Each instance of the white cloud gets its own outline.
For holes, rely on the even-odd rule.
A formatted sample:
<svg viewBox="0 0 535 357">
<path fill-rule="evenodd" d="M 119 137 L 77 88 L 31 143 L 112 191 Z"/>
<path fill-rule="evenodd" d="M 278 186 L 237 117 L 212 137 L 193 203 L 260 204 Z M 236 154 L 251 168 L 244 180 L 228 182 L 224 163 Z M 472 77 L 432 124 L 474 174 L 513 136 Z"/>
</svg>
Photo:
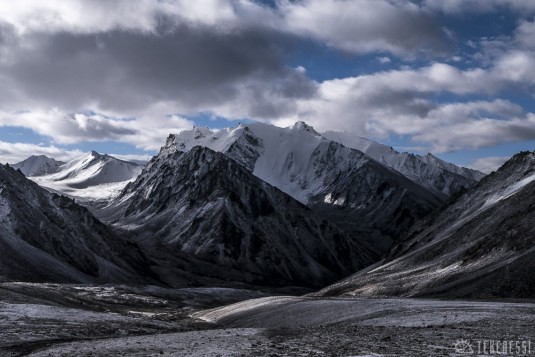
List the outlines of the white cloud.
<svg viewBox="0 0 535 357">
<path fill-rule="evenodd" d="M 54 146 L 46 146 L 24 143 L 12 143 L 0 141 L 0 157 L 1 163 L 6 163 L 15 164 L 27 158 L 32 155 L 45 155 L 61 161 L 66 161 L 71 160 L 84 154 L 78 150 L 67 150 Z"/>
<path fill-rule="evenodd" d="M 168 112 L 169 108 L 161 103 L 147 110 L 147 114 L 141 113 L 140 117 L 132 119 L 118 119 L 96 113 L 79 113 L 69 114 L 58 109 L 48 110 L 37 110 L 26 112 L 0 113 L 0 126 L 16 126 L 30 129 L 41 135 L 49 137 L 57 144 L 73 144 L 84 142 L 113 140 L 128 143 L 146 150 L 156 150 L 161 146 L 166 136 L 172 132 L 177 132 L 193 126 L 193 122 L 179 116 L 174 115 L 170 116 L 161 112 Z"/>
<path fill-rule="evenodd" d="M 386 64 L 391 63 L 391 59 L 389 57 L 383 56 L 384 57 L 379 57 L 378 56 L 377 61 L 382 64 Z"/>
<path fill-rule="evenodd" d="M 502 120 L 493 118 L 481 118 L 465 117 L 464 121 L 460 121 L 449 124 L 445 122 L 414 135 L 411 137 L 415 141 L 428 143 L 433 151 L 438 152 L 454 151 L 466 149 L 475 149 L 483 147 L 492 146 L 501 143 L 535 139 L 535 116 L 530 114 L 525 117 L 514 117 L 506 120 Z"/>
<path fill-rule="evenodd" d="M 492 156 L 490 157 L 486 157 L 480 158 L 476 160 L 468 166 L 472 168 L 480 171 L 487 174 L 498 169 L 503 163 L 509 159 L 509 157 L 503 156 Z"/>
<path fill-rule="evenodd" d="M 253 3 L 241 5 L 242 1 L 220 0 L 200 0 L 196 1 L 180 0 L 169 1 L 145 0 L 139 0 L 134 4 L 128 0 L 101 1 L 83 0 L 49 0 L 45 1 L 35 0 L 20 0 L 15 2 L 9 1 L 0 1 L 0 20 L 13 26 L 20 35 L 30 32 L 59 32 L 64 31 L 78 33 L 98 33 L 116 30 L 138 31 L 145 33 L 156 32 L 162 17 L 176 23 L 187 22 L 213 25 L 223 23 L 231 24 L 239 19 L 236 7 L 241 7 L 248 12 L 255 13 L 263 9 Z"/>
</svg>

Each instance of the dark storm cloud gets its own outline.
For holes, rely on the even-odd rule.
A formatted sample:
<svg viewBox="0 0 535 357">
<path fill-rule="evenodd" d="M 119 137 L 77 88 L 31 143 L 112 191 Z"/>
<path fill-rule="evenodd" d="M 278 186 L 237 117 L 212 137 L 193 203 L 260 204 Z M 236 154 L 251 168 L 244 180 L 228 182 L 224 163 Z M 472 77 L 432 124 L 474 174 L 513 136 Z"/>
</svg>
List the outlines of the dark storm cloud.
<svg viewBox="0 0 535 357">
<path fill-rule="evenodd" d="M 96 104 L 103 109 L 134 111 L 159 101 L 170 101 L 180 103 L 181 107 L 191 111 L 215 106 L 236 100 L 245 87 L 270 94 L 255 96 L 259 100 L 265 99 L 272 101 L 309 97 L 314 94 L 315 84 L 295 70 L 285 66 L 282 61 L 283 54 L 292 46 L 292 38 L 272 31 L 256 29 L 245 29 L 216 32 L 213 28 L 181 25 L 154 33 L 145 34 L 137 32 L 116 30 L 100 34 L 48 33 L 34 33 L 25 40 L 32 45 L 12 49 L 15 60 L 1 67 L 2 73 L 24 88 L 24 92 L 27 97 L 68 108 L 79 108 Z M 248 103 L 252 111 L 269 106 L 268 102 Z"/>
<path fill-rule="evenodd" d="M 288 29 L 294 33 L 304 36 L 310 36 L 326 43 L 330 46 L 352 53 L 389 52 L 399 56 L 412 58 L 419 57 L 431 57 L 451 54 L 453 48 L 444 30 L 440 27 L 432 14 L 423 10 L 415 3 L 408 1 L 363 0 L 353 1 L 325 0 L 303 0 L 294 2 L 282 2 L 282 13 L 286 20 Z"/>
<path fill-rule="evenodd" d="M 513 125 L 511 125 L 507 128 L 506 132 L 502 133 L 506 136 L 511 137 L 517 140 L 535 140 L 535 127 L 517 124 Z"/>
</svg>

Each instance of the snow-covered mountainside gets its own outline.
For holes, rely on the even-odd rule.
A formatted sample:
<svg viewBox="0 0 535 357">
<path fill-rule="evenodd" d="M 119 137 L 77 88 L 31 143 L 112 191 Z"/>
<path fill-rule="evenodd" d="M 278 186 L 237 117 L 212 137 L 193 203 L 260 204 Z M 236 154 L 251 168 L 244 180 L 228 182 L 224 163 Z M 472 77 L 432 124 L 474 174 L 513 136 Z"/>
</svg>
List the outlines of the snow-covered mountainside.
<svg viewBox="0 0 535 357">
<path fill-rule="evenodd" d="M 220 280 L 277 286 L 295 285 L 300 286 L 319 287 L 367 266 L 379 258 L 362 242 L 362 237 L 349 236 L 289 196 L 253 175 L 245 168 L 227 156 L 204 147 L 195 147 L 186 152 L 179 151 L 167 145 L 147 166 L 135 182 L 131 183 L 108 207 L 99 212 L 99 216 L 109 219 L 116 225 L 129 230 L 136 235 L 136 240 L 150 258 L 160 265 L 154 269 L 161 272 L 160 277 L 173 285 L 179 284 L 180 275 L 185 271 L 192 275 L 202 276 Z"/>
<path fill-rule="evenodd" d="M 55 173 L 47 175 L 30 177 L 30 178 L 43 187 L 59 193 L 67 195 L 76 199 L 80 202 L 84 202 L 110 199 L 117 195 L 125 187 L 127 183 L 135 179 L 141 172 L 142 166 L 132 162 L 121 160 L 109 155 L 102 154 L 92 151 L 59 167 Z"/>
<path fill-rule="evenodd" d="M 327 148 L 329 142 L 302 121 L 289 128 L 281 128 L 261 123 L 243 125 L 233 128 L 228 128 L 215 132 L 207 128 L 198 127 L 169 137 L 166 146 L 167 150 L 187 151 L 196 146 L 202 146 L 225 154 L 244 166 L 256 176 L 285 192 L 305 205 L 311 197 L 323 189 L 325 181 L 331 173 L 318 166 L 318 159 Z M 363 156 L 359 161 L 353 160 L 352 165 L 359 166 L 367 160 Z M 344 155 L 349 156 L 348 150 Z"/>
<path fill-rule="evenodd" d="M 446 162 L 430 154 L 424 156 L 407 153 L 401 153 L 388 146 L 376 142 L 356 135 L 344 132 L 329 131 L 321 134 L 326 138 L 340 143 L 347 147 L 353 148 L 362 152 L 383 164 L 394 169 L 413 181 L 427 188 L 440 195 L 450 196 L 460 191 L 463 187 L 468 188 L 473 186 L 486 175 L 476 170 L 457 166 Z"/>
<path fill-rule="evenodd" d="M 383 165 L 361 152 L 325 138 L 303 122 L 298 122 L 290 128 L 281 128 L 261 123 L 243 125 L 214 132 L 206 128 L 197 128 L 174 135 L 170 135 L 162 151 L 166 152 L 187 151 L 198 145 L 223 153 L 242 165 L 256 176 L 286 193 L 332 220 L 350 232 L 360 232 L 380 253 L 384 253 L 401 232 L 413 223 L 415 219 L 421 218 L 442 204 L 442 199 L 427 189 L 413 182 L 394 170 Z"/>
<path fill-rule="evenodd" d="M 473 297 L 535 297 L 535 224 L 535 152 L 524 152 L 514 156 L 497 171 L 482 179 L 476 187 L 461 194 L 442 211 L 418 223 L 404 242 L 395 248 L 385 262 L 361 272 L 320 292 L 321 295 L 379 295 Z"/>
<path fill-rule="evenodd" d="M 51 193 L 29 180 L 21 173 L 8 166 L 0 165 L 0 262 L 0 277 L 14 280 L 31 281 L 76 282 L 91 283 L 95 282 L 104 283 L 108 282 L 137 283 L 147 282 L 143 275 L 150 276 L 147 262 L 137 246 L 125 242 L 114 234 L 110 229 L 92 216 L 88 210 L 74 203 L 72 199 Z"/>
<path fill-rule="evenodd" d="M 33 155 L 28 158 L 16 164 L 11 166 L 15 169 L 20 169 L 23 174 L 28 177 L 31 176 L 40 176 L 55 173 L 59 170 L 60 166 L 65 164 L 64 162 L 58 161 L 43 155 L 37 156 Z"/>
</svg>

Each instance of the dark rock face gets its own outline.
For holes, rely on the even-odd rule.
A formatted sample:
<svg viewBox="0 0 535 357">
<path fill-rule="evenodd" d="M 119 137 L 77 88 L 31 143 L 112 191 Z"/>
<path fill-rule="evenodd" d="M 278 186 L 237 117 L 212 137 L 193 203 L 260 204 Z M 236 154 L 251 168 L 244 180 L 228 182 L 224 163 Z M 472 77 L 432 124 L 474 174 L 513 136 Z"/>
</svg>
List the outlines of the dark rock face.
<svg viewBox="0 0 535 357">
<path fill-rule="evenodd" d="M 179 277 L 172 277 L 172 271 L 187 271 L 191 274 L 220 280 L 280 286 L 291 285 L 318 287 L 343 277 L 374 262 L 378 257 L 365 243 L 359 243 L 363 237 L 350 236 L 286 194 L 254 176 L 245 168 L 227 156 L 202 147 L 196 147 L 186 153 L 178 151 L 162 151 L 161 155 L 153 159 L 137 180 L 126 188 L 113 204 L 99 213 L 103 217 L 108 217 L 114 224 L 131 229 L 146 253 L 159 264 L 170 280 L 180 281 Z"/>
<path fill-rule="evenodd" d="M 176 150 L 186 152 L 196 144 L 222 153 L 231 158 L 257 177 L 284 192 L 309 207 L 317 214 L 328 219 L 352 235 L 360 236 L 380 255 L 386 254 L 391 247 L 413 223 L 441 206 L 445 201 L 446 195 L 427 188 L 419 184 L 357 150 L 349 148 L 337 142 L 327 139 L 303 122 L 299 122 L 290 128 L 279 128 L 259 123 L 213 132 L 206 128 L 195 128 L 169 137 L 160 154 L 161 158 Z M 424 162 L 417 160 L 424 167 Z M 448 174 L 450 178 L 456 175 Z"/>
<path fill-rule="evenodd" d="M 535 153 L 525 152 L 515 156 L 494 173 L 486 177 L 474 188 L 458 195 L 446 208 L 415 225 L 406 239 L 393 250 L 385 262 L 371 271 L 358 273 L 348 279 L 323 290 L 320 294 L 329 295 L 387 295 L 461 297 L 535 297 L 535 228 L 533 224 L 535 217 Z"/>
<path fill-rule="evenodd" d="M 332 174 L 327 176 L 322 189 L 310 199 L 309 206 L 344 229 L 349 232 L 368 232 L 368 241 L 380 255 L 386 253 L 389 249 L 392 242 L 396 242 L 401 236 L 415 221 L 424 217 L 442 205 L 442 199 L 393 170 L 382 165 L 375 161 L 368 158 L 358 151 L 348 149 L 335 142 L 327 142 L 319 145 L 317 152 L 321 154 L 315 159 L 318 170 L 324 170 Z M 345 159 L 346 165 L 337 164 L 336 159 L 347 157 L 340 152 L 350 150 L 349 160 Z M 350 160 L 361 163 L 353 165 Z M 327 149 L 320 149 L 325 145 Z"/>
<path fill-rule="evenodd" d="M 26 178 L 22 173 L 7 166 L 0 165 L 0 253 L 3 257 L 0 261 L 0 275 L 10 279 L 30 281 L 75 282 L 147 282 L 151 274 L 148 270 L 148 262 L 137 246 L 127 242 L 116 236 L 110 229 L 95 218 L 84 208 L 76 204 L 72 199 L 50 193 Z"/>
</svg>

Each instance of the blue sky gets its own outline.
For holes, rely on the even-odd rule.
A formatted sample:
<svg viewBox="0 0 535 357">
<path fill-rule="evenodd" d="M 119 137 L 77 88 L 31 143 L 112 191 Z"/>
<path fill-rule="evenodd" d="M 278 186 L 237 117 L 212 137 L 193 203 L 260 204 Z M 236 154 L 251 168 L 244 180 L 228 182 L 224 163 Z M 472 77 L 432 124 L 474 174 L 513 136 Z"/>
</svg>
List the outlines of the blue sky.
<svg viewBox="0 0 535 357">
<path fill-rule="evenodd" d="M 348 131 L 371 138 L 405 152 L 432 153 L 454 163 L 490 171 L 519 150 L 535 150 L 535 2 L 527 0 L 306 0 L 295 1 L 209 0 L 128 1 L 98 2 L 87 0 L 59 1 L 26 0 L 0 3 L 0 162 L 16 162 L 32 154 L 43 154 L 65 160 L 92 150 L 135 158 L 153 156 L 169 134 L 200 125 L 217 129 L 245 122 L 262 121 L 285 127 L 300 119 L 320 130 Z"/>
</svg>

